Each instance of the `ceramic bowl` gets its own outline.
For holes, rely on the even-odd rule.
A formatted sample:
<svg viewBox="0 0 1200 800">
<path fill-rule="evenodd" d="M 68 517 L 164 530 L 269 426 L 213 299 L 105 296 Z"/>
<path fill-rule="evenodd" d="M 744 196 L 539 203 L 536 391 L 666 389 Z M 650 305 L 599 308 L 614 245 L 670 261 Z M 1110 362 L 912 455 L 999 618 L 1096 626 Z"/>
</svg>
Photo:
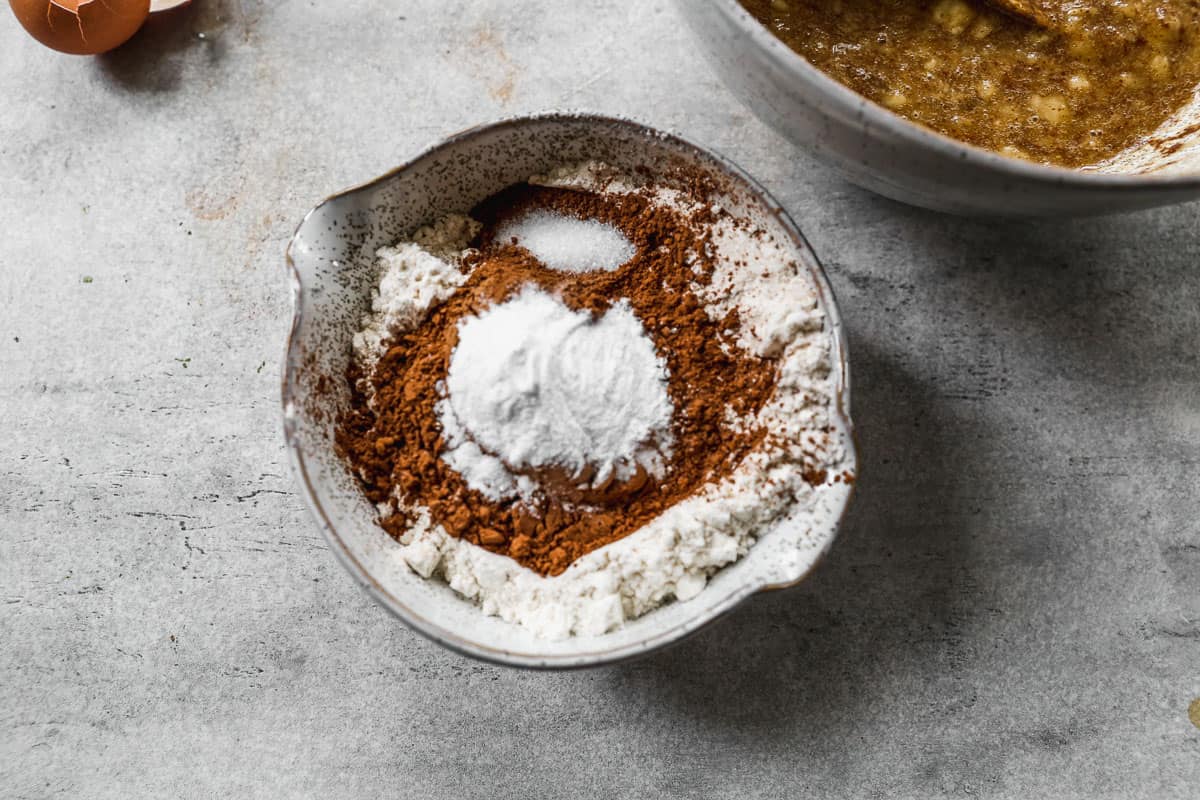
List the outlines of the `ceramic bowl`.
<svg viewBox="0 0 1200 800">
<path fill-rule="evenodd" d="M 968 145 L 914 124 L 863 97 L 819 71 L 772 34 L 734 0 L 677 0 L 677 5 L 723 81 L 748 106 L 785 137 L 840 169 L 851 181 L 893 199 L 928 208 L 962 214 L 1037 216 L 1098 214 L 1159 206 L 1200 198 L 1200 95 L 1154 138 L 1155 142 L 1131 151 L 1101 172 L 1041 166 Z"/>
<path fill-rule="evenodd" d="M 831 545 L 851 490 L 841 482 L 818 489 L 818 514 L 789 519 L 763 534 L 746 557 L 719 572 L 693 600 L 668 604 L 605 635 L 556 641 L 537 638 L 525 629 L 486 615 L 440 582 L 416 576 L 396 557 L 397 544 L 376 524 L 376 512 L 333 449 L 333 425 L 350 392 L 345 376 L 351 352 L 351 339 L 367 307 L 376 275 L 373 252 L 450 212 L 463 212 L 499 189 L 561 164 L 597 159 L 627 170 L 646 166 L 653 172 L 683 165 L 703 169 L 721 188 L 721 201 L 793 244 L 797 261 L 806 268 L 818 291 L 832 341 L 837 400 L 833 416 L 847 451 L 847 469 L 857 472 L 849 416 L 849 379 L 843 328 L 830 288 L 815 255 L 782 209 L 734 165 L 685 141 L 624 120 L 576 115 L 553 115 L 510 120 L 461 132 L 373 182 L 327 199 L 304 218 L 287 250 L 295 315 L 286 352 L 282 398 L 286 444 L 303 495 L 337 558 L 374 599 L 418 632 L 454 650 L 486 660 L 523 667 L 579 667 L 616 661 L 645 653 L 685 637 L 759 590 L 794 584 L 804 577 Z"/>
</svg>

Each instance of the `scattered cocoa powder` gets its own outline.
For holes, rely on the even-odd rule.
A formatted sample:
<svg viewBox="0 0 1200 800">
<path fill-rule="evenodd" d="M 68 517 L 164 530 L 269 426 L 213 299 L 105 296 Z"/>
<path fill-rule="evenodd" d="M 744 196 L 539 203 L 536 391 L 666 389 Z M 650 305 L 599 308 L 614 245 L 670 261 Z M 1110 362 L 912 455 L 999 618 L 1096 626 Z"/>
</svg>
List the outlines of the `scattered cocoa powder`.
<svg viewBox="0 0 1200 800">
<path fill-rule="evenodd" d="M 729 473 L 763 440 L 763 430 L 730 428 L 728 410 L 739 419 L 751 419 L 770 397 L 777 379 L 776 362 L 750 354 L 736 344 L 739 322 L 736 311 L 713 321 L 691 286 L 709 282 L 714 269 L 709 231 L 716 218 L 710 207 L 687 214 L 651 201 L 647 193 L 603 194 L 518 184 L 490 198 L 471 212 L 485 226 L 474 244 L 479 250 L 463 262 L 469 279 L 415 329 L 396 337 L 369 376 L 351 367 L 352 405 L 339 421 L 336 442 L 374 503 L 388 503 L 393 510 L 380 524 L 398 538 L 412 523 L 401 508 L 421 506 L 450 534 L 511 558 L 543 575 L 557 575 L 583 555 L 630 534 L 673 505 Z M 550 474 L 538 475 L 544 490 L 535 501 L 493 502 L 474 490 L 440 457 L 444 444 L 436 406 L 455 346 L 459 321 L 507 299 L 530 283 L 562 298 L 567 306 L 599 314 L 626 297 L 669 369 L 668 391 L 674 406 L 674 451 L 661 481 L 642 473 L 623 483 L 584 492 Z M 566 273 L 549 270 L 513 242 L 495 241 L 494 233 L 505 221 L 536 208 L 606 222 L 620 228 L 637 249 L 633 259 L 613 272 Z"/>
</svg>

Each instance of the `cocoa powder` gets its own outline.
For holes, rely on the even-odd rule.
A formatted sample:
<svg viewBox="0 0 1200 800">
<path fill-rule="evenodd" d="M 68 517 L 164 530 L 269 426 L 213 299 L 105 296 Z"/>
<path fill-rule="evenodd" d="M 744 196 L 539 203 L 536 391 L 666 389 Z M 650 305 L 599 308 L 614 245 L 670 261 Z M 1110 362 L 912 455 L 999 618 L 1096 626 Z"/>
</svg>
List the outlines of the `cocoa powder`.
<svg viewBox="0 0 1200 800">
<path fill-rule="evenodd" d="M 717 216 L 708 206 L 689 214 L 651 201 L 648 192 L 601 194 L 520 184 L 491 197 L 471 212 L 484 226 L 462 268 L 470 277 L 448 300 L 433 308 L 417 329 L 397 335 L 369 376 L 351 367 L 352 404 L 338 423 L 337 444 L 373 502 L 387 503 L 391 511 L 380 523 L 397 538 L 412 524 L 403 508 L 424 507 L 449 534 L 510 557 L 542 575 L 558 575 L 580 556 L 624 537 L 707 484 L 727 476 L 763 439 L 764 431 L 729 423 L 753 418 L 775 389 L 776 362 L 747 353 L 736 344 L 739 322 L 736 311 L 713 321 L 691 286 L 707 283 L 714 269 L 709 230 Z M 641 472 L 624 483 L 580 490 L 577 476 L 555 475 L 551 469 L 536 476 L 543 490 L 534 501 L 494 502 L 474 490 L 440 456 L 445 446 L 436 409 L 462 319 L 505 300 L 529 284 L 561 297 L 566 306 L 601 314 L 618 299 L 627 299 L 669 369 L 668 391 L 674 406 L 674 450 L 661 481 Z M 614 224 L 633 242 L 637 255 L 613 272 L 564 273 L 550 270 L 513 242 L 496 241 L 494 232 L 508 219 L 539 209 Z"/>
</svg>

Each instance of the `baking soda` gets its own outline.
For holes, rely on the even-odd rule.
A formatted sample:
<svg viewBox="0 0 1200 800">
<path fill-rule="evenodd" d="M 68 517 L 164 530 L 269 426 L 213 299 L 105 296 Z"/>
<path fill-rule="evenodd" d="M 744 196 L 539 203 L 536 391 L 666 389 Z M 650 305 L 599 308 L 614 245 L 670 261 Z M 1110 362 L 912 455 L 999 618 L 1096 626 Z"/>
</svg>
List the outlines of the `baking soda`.
<svg viewBox="0 0 1200 800">
<path fill-rule="evenodd" d="M 639 468 L 660 477 L 670 450 L 672 406 L 667 390 L 667 369 L 627 301 L 618 301 L 602 315 L 570 310 L 560 299 L 530 285 L 509 300 L 461 322 L 446 381 L 447 396 L 437 407 L 447 446 L 443 457 L 472 487 L 492 499 L 531 494 L 537 487 L 517 474 L 553 468 L 591 488 L 632 477 Z"/>
</svg>

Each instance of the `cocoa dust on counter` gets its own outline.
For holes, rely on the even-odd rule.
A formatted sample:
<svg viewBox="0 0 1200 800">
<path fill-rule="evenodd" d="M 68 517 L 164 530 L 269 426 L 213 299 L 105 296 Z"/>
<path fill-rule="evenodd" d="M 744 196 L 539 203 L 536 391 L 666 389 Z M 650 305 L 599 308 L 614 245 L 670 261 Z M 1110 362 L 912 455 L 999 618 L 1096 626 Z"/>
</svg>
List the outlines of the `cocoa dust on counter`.
<svg viewBox="0 0 1200 800">
<path fill-rule="evenodd" d="M 470 214 L 485 224 L 462 268 L 470 277 L 449 299 L 433 308 L 417 328 L 396 337 L 369 376 L 351 367 L 352 404 L 339 421 L 336 442 L 373 503 L 388 503 L 393 510 L 380 523 L 398 539 L 412 523 L 401 506 L 422 506 L 451 535 L 504 555 L 543 575 L 558 575 L 579 557 L 626 536 L 708 484 L 729 475 L 764 438 L 764 430 L 732 430 L 726 409 L 741 419 L 752 419 L 772 394 L 777 380 L 777 362 L 752 355 L 737 344 L 739 321 L 736 311 L 712 320 L 691 285 L 709 283 L 715 267 L 710 241 L 715 215 L 709 207 L 687 213 L 651 201 L 644 193 L 608 194 L 518 184 L 486 200 Z M 674 406 L 674 451 L 661 481 L 641 471 L 628 481 L 586 492 L 546 474 L 537 475 L 544 489 L 536 500 L 495 502 L 474 490 L 440 457 L 444 443 L 437 410 L 461 320 L 505 300 L 529 284 L 561 297 L 569 308 L 601 314 L 619 299 L 627 299 L 668 368 L 668 391 Z M 495 241 L 494 233 L 505 221 L 539 209 L 610 223 L 622 231 L 636 248 L 636 256 L 613 272 L 568 273 L 550 270 L 513 242 Z"/>
</svg>

